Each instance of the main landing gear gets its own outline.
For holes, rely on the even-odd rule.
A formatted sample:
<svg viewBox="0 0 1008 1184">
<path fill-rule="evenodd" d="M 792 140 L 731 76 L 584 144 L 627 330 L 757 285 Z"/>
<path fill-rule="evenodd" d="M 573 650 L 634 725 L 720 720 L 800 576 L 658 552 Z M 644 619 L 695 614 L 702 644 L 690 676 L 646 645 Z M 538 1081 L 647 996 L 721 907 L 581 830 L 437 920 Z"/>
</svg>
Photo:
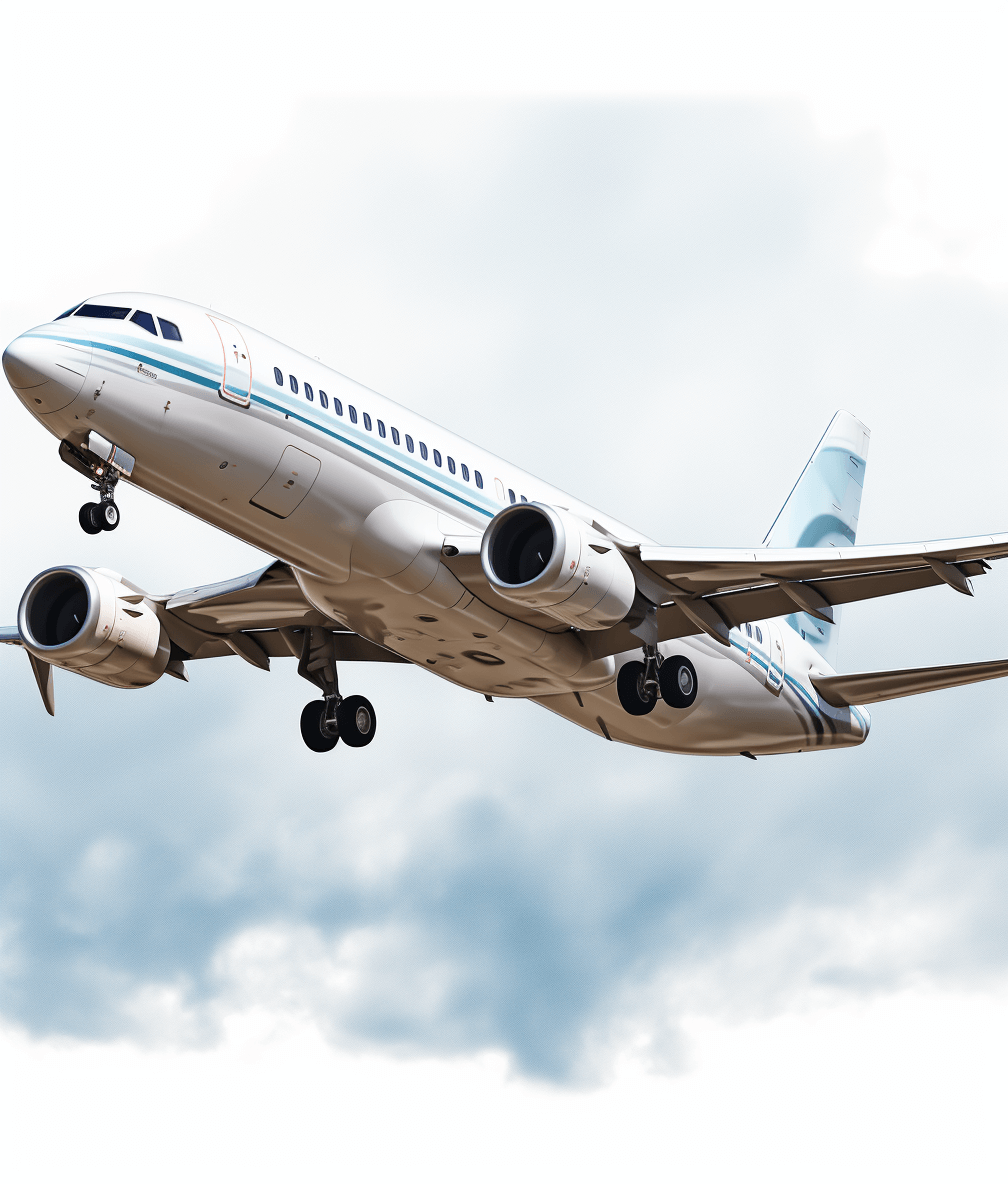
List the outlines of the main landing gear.
<svg viewBox="0 0 1008 1184">
<path fill-rule="evenodd" d="M 644 645 L 644 662 L 632 661 L 622 665 L 617 678 L 617 694 L 624 709 L 629 715 L 642 716 L 651 712 L 660 698 L 673 708 L 684 709 L 693 705 L 697 695 L 697 678 L 695 668 L 688 658 L 678 655 L 663 659 L 655 646 Z"/>
<path fill-rule="evenodd" d="M 100 499 L 98 503 L 86 503 L 80 507 L 79 522 L 85 533 L 93 535 L 103 531 L 115 530 L 120 521 L 120 513 L 114 499 L 114 489 L 119 477 L 111 466 L 98 465 L 94 470 L 96 481 L 91 487 L 99 493 Z"/>
<path fill-rule="evenodd" d="M 355 695 L 344 698 L 339 694 L 335 654 L 335 641 L 331 630 L 306 626 L 298 670 L 300 675 L 320 688 L 324 699 L 309 702 L 301 712 L 300 727 L 305 744 L 314 752 L 331 751 L 341 737 L 348 747 L 365 747 L 373 738 L 377 727 L 373 705 L 363 696 Z"/>
</svg>

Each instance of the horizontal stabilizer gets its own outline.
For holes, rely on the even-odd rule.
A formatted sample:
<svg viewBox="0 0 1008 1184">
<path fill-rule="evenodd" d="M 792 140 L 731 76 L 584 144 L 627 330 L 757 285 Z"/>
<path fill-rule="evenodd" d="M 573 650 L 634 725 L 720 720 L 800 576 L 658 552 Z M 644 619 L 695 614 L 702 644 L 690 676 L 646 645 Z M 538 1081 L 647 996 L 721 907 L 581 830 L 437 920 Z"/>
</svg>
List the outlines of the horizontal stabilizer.
<svg viewBox="0 0 1008 1184">
<path fill-rule="evenodd" d="M 984 662 L 913 669 L 828 676 L 811 675 L 811 682 L 824 701 L 837 708 L 866 704 L 1008 676 L 1008 659 Z"/>
</svg>

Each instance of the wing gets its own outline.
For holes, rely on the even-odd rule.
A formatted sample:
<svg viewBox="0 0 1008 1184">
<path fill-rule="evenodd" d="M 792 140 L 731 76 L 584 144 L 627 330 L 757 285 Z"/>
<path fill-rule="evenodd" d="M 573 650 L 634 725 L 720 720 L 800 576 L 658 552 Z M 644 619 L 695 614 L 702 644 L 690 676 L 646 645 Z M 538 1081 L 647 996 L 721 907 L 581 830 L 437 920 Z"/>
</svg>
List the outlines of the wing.
<svg viewBox="0 0 1008 1184">
<path fill-rule="evenodd" d="M 279 561 L 260 570 L 235 579 L 161 596 L 149 596 L 131 584 L 136 594 L 127 598 L 133 603 L 145 600 L 153 606 L 172 644 L 165 673 L 189 681 L 184 662 L 191 660 L 236 655 L 258 668 L 269 671 L 270 657 L 293 656 L 299 659 L 299 672 L 327 693 L 336 686 L 336 663 L 351 661 L 406 662 L 404 658 L 318 612 L 305 599 L 290 568 Z M 49 715 L 55 715 L 52 666 L 26 650 L 41 694 Z M 17 627 L 0 628 L 0 644 L 24 645 Z"/>
<path fill-rule="evenodd" d="M 305 632 L 312 629 L 332 635 L 334 660 L 406 662 L 397 654 L 353 632 L 314 609 L 305 598 L 289 566 L 278 561 L 262 569 L 228 581 L 187 589 L 168 596 L 150 597 L 174 646 L 188 660 L 236 654 L 257 667 L 268 670 L 270 656 L 302 656 Z"/>
<path fill-rule="evenodd" d="M 836 708 L 871 703 L 1008 676 L 1008 659 L 937 667 L 831 676 L 812 676 L 811 681 L 824 700 Z"/>
<path fill-rule="evenodd" d="M 800 610 L 831 622 L 833 606 L 945 583 L 964 594 L 972 595 L 970 579 L 988 572 L 990 561 L 1008 556 L 1008 534 L 898 546 L 741 550 L 712 550 L 697 548 L 666 548 L 643 544 L 616 542 L 632 568 L 640 595 L 659 607 L 656 616 L 659 641 L 703 632 L 728 645 L 728 630 L 747 621 L 778 617 Z M 612 630 L 582 636 L 595 658 L 616 653 L 637 645 L 626 621 Z"/>
</svg>

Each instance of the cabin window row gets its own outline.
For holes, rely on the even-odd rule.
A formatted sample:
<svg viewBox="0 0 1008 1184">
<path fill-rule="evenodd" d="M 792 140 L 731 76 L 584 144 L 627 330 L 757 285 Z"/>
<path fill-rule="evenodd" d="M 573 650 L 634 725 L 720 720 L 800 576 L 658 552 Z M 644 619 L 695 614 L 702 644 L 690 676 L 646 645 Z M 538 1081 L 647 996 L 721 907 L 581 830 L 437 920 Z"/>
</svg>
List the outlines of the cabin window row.
<svg viewBox="0 0 1008 1184">
<path fill-rule="evenodd" d="M 452 456 L 443 457 L 437 448 L 430 450 L 424 441 L 415 442 L 411 434 L 405 433 L 401 436 L 399 430 L 392 425 L 388 429 L 380 418 L 374 422 L 379 436 L 384 440 L 390 432 L 393 444 L 398 447 L 404 439 L 407 451 L 413 455 L 418 444 L 421 458 L 426 462 L 432 452 L 434 464 L 441 469 L 446 462 L 449 473 L 453 475 L 460 471 L 463 481 L 470 482 L 470 468 L 464 463 L 457 464 Z M 290 391 L 296 395 L 300 393 L 301 385 L 295 375 L 291 374 L 287 376 Z M 314 402 L 315 392 L 311 384 L 306 382 L 302 385 L 306 401 Z M 344 416 L 343 404 L 337 396 L 332 396 L 332 408 L 338 416 Z M 318 390 L 319 403 L 325 410 L 329 408 L 329 396 L 324 390 Z M 274 366 L 275 383 L 282 389 L 285 385 L 283 371 Z M 362 412 L 363 426 L 369 432 L 374 430 L 370 413 Z M 358 412 L 354 406 L 348 404 L 347 411 L 351 423 L 358 424 Z M 472 476 L 478 489 L 483 489 L 485 484 L 479 470 L 473 470 Z M 511 501 L 515 502 L 515 495 L 511 491 Z M 523 495 L 521 501 L 528 500 Z"/>
</svg>

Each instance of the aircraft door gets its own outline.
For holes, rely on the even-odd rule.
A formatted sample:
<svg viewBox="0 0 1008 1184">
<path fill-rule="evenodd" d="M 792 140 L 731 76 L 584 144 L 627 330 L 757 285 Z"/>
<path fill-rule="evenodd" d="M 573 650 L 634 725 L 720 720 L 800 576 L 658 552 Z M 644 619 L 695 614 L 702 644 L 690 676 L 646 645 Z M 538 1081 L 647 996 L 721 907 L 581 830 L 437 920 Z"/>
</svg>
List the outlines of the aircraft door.
<svg viewBox="0 0 1008 1184">
<path fill-rule="evenodd" d="M 208 314 L 221 342 L 223 353 L 223 369 L 219 391 L 221 397 L 242 407 L 249 407 L 251 400 L 251 361 L 247 345 L 242 334 L 238 328 L 224 319 Z"/>
<path fill-rule="evenodd" d="M 772 693 L 779 696 L 784 683 L 785 669 L 785 660 L 783 634 L 779 623 L 775 621 L 767 621 L 765 625 L 768 645 L 768 666 L 766 684 L 768 690 Z"/>
</svg>

